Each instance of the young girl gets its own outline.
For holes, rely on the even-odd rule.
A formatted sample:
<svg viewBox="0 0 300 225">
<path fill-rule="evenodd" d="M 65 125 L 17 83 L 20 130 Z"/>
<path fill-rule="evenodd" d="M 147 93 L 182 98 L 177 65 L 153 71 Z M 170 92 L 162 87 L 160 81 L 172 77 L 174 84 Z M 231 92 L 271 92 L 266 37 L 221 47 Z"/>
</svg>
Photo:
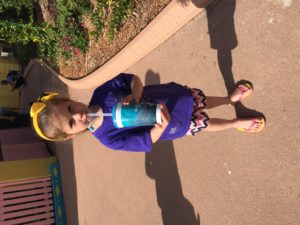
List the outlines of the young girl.
<svg viewBox="0 0 300 225">
<path fill-rule="evenodd" d="M 89 107 L 82 103 L 56 97 L 58 93 L 47 93 L 39 98 L 39 100 L 33 103 L 30 112 L 34 127 L 39 136 L 47 140 L 54 141 L 59 141 L 71 138 L 76 134 L 90 128 L 93 134 L 101 143 L 110 148 L 117 150 L 136 151 L 146 152 L 151 151 L 152 146 L 158 139 L 167 140 L 171 140 L 185 136 L 194 135 L 200 131 L 217 131 L 231 128 L 235 128 L 241 131 L 252 132 L 257 132 L 262 130 L 264 126 L 264 120 L 262 117 L 242 119 L 237 118 L 230 120 L 213 118 L 209 118 L 203 110 L 205 108 L 212 108 L 224 104 L 233 104 L 243 99 L 252 93 L 252 87 L 248 84 L 239 85 L 232 94 L 226 97 L 206 97 L 201 90 L 187 87 L 173 82 L 165 84 L 151 85 L 143 87 L 141 80 L 136 75 L 126 74 L 121 74 L 97 88 L 94 92 Z M 97 117 L 94 119 L 88 116 L 88 112 L 111 113 L 113 107 L 117 101 L 122 101 L 125 105 L 133 101 L 137 102 L 144 101 L 160 104 L 162 123 L 153 126 L 115 128 L 111 117 Z"/>
</svg>

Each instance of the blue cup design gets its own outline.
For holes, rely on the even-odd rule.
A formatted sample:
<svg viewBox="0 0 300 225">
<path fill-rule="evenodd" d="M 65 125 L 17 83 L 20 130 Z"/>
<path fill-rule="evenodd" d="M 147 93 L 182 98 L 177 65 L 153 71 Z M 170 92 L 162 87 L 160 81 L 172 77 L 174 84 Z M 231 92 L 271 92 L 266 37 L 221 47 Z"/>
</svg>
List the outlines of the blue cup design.
<svg viewBox="0 0 300 225">
<path fill-rule="evenodd" d="M 147 103 L 143 103 L 124 105 L 119 102 L 114 105 L 112 112 L 113 122 L 113 123 L 116 128 L 130 127 L 135 126 L 150 126 L 155 124 L 156 123 L 161 123 L 160 105 L 158 104 Z"/>
</svg>

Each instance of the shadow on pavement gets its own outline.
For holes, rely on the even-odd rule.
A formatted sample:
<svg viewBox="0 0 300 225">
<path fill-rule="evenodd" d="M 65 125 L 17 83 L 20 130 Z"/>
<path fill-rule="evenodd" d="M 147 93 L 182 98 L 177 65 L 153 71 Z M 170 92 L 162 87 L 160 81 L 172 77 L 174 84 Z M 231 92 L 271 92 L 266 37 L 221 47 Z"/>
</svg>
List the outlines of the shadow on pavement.
<svg viewBox="0 0 300 225">
<path fill-rule="evenodd" d="M 179 2 L 183 7 L 190 3 L 191 2 L 198 8 L 205 8 L 214 0 L 177 0 L 177 2 Z"/>
<path fill-rule="evenodd" d="M 235 31 L 234 20 L 234 14 L 236 7 L 236 0 L 225 0 L 223 1 L 217 0 L 210 4 L 207 8 L 208 31 L 209 33 L 211 44 L 211 48 L 217 50 L 218 63 L 220 71 L 223 77 L 228 94 L 232 93 L 237 84 L 241 83 L 241 81 L 237 82 L 235 81 L 232 69 L 233 60 L 232 59 L 232 50 L 238 46 L 238 41 L 237 36 Z M 242 118 L 242 117 L 257 116 L 263 116 L 263 114 L 255 110 L 246 108 L 241 102 L 235 103 L 236 116 Z"/>
<path fill-rule="evenodd" d="M 241 83 L 241 81 L 237 82 L 235 81 L 232 70 L 232 50 L 238 46 L 238 41 L 237 36 L 235 31 L 234 20 L 234 14 L 236 7 L 236 0 L 178 0 L 178 2 L 184 6 L 191 1 L 197 8 L 206 8 L 207 13 L 208 27 L 208 31 L 210 38 L 211 44 L 211 48 L 217 50 L 218 63 L 220 71 L 223 77 L 224 81 L 228 94 L 232 93 L 237 84 Z M 261 116 L 265 117 L 262 113 L 252 109 L 246 108 L 241 102 L 237 102 L 234 107 L 235 107 L 236 116 L 241 118 L 245 117 L 254 116 Z"/>
<path fill-rule="evenodd" d="M 56 155 L 60 164 L 62 179 L 63 191 L 67 221 L 67 224 L 78 225 L 77 191 L 75 173 L 73 150 L 73 146 L 72 141 L 67 141 L 69 142 L 53 143 L 47 142 L 47 145 L 50 151 L 53 155 Z M 38 63 L 30 63 L 25 70 L 24 76 L 26 79 L 26 86 L 22 90 L 20 97 L 20 110 L 25 113 L 29 113 L 30 106 L 31 102 L 35 100 L 39 97 L 42 92 L 53 91 L 58 92 L 61 97 L 68 97 L 68 90 L 66 86 L 54 75 L 47 68 L 43 66 Z"/>
<path fill-rule="evenodd" d="M 158 204 L 161 210 L 163 225 L 180 225 L 184 224 L 193 225 L 200 225 L 200 219 L 199 214 L 195 215 L 194 206 L 184 197 L 183 193 L 174 150 L 173 141 L 159 141 L 153 145 L 152 152 L 145 154 L 145 167 L 147 176 L 155 180 L 157 199 Z M 159 75 L 150 70 L 146 73 L 146 79 L 145 84 L 147 85 L 160 83 Z"/>
</svg>

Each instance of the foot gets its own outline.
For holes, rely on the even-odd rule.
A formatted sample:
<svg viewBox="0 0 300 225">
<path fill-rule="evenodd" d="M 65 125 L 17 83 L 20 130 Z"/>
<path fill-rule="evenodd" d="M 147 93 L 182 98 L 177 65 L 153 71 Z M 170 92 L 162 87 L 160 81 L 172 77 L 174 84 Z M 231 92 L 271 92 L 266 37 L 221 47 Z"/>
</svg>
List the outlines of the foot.
<svg viewBox="0 0 300 225">
<path fill-rule="evenodd" d="M 251 85 L 247 83 L 243 84 L 241 84 L 236 87 L 232 94 L 229 96 L 232 103 L 235 103 L 242 100 L 247 97 L 252 94 L 253 89 Z"/>
<path fill-rule="evenodd" d="M 256 118 L 238 119 L 235 120 L 235 122 L 234 126 L 237 130 L 245 132 L 258 132 L 262 130 L 264 128 L 265 122 L 264 118 L 260 117 L 258 117 Z"/>
</svg>

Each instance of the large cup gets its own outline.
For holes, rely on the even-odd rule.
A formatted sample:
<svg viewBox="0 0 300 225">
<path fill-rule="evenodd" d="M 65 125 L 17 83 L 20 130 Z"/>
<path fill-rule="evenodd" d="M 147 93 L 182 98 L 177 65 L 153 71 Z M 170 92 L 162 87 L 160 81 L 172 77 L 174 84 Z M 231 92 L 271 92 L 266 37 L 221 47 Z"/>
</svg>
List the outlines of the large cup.
<svg viewBox="0 0 300 225">
<path fill-rule="evenodd" d="M 142 103 L 124 105 L 118 101 L 113 108 L 112 113 L 113 123 L 116 128 L 130 127 L 135 126 L 150 126 L 155 124 L 156 123 L 161 123 L 160 104 Z"/>
</svg>

